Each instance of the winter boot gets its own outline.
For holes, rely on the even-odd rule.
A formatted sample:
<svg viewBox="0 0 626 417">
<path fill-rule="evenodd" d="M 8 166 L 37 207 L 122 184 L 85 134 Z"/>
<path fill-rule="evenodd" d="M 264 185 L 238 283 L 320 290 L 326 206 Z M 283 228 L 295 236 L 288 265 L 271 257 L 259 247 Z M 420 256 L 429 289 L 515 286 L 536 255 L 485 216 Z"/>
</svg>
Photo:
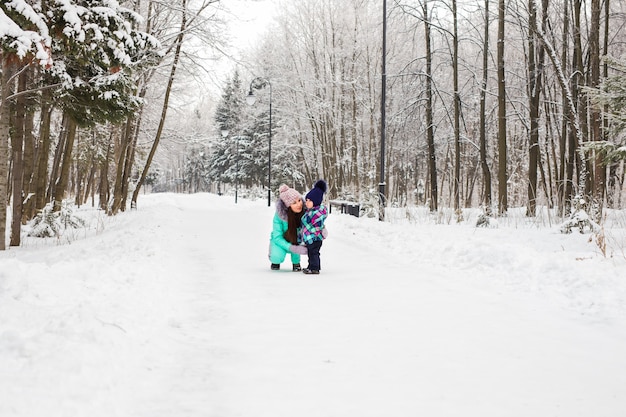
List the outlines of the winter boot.
<svg viewBox="0 0 626 417">
<path fill-rule="evenodd" d="M 299 264 L 293 264 L 293 272 L 298 272 L 302 271 L 301 265 Z"/>
<path fill-rule="evenodd" d="M 310 274 L 314 275 L 318 275 L 320 273 L 319 270 L 313 270 L 306 268 L 302 270 L 303 273 L 308 275 Z"/>
<path fill-rule="evenodd" d="M 271 266 L 271 270 L 279 270 L 280 268 L 280 264 L 276 264 L 272 263 Z"/>
</svg>

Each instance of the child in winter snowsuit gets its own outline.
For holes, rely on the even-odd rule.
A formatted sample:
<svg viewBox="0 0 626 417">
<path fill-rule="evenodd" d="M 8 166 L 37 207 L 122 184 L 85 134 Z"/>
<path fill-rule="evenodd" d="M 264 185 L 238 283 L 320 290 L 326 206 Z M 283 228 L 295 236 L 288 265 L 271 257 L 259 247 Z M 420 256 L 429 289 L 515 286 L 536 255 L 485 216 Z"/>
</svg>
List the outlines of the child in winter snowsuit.
<svg viewBox="0 0 626 417">
<path fill-rule="evenodd" d="M 325 220 L 327 216 L 327 209 L 322 203 L 323 197 L 327 190 L 327 183 L 323 180 L 318 180 L 315 184 L 312 190 L 308 192 L 305 198 L 306 211 L 302 218 L 302 239 L 306 246 L 308 257 L 309 266 L 301 271 L 306 274 L 318 274 L 321 268 L 320 259 L 320 251 L 324 237 L 323 234 Z"/>
<path fill-rule="evenodd" d="M 273 219 L 273 226 L 270 238 L 269 257 L 271 264 L 271 269 L 276 270 L 280 269 L 280 265 L 285 259 L 287 254 L 290 254 L 293 272 L 297 272 L 301 271 L 300 261 L 301 255 L 307 253 L 306 247 L 299 245 L 301 242 L 301 218 L 304 212 L 303 208 L 304 202 L 300 193 L 284 184 L 282 184 L 279 189 L 280 198 L 276 202 L 276 212 Z"/>
</svg>

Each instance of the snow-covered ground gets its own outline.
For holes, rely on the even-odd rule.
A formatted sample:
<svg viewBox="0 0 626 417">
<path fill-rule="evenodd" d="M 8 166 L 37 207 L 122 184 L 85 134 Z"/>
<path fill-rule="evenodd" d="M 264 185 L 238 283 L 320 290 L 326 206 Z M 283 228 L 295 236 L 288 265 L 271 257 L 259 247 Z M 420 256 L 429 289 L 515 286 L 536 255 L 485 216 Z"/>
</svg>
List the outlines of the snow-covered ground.
<svg viewBox="0 0 626 417">
<path fill-rule="evenodd" d="M 588 234 L 561 235 L 556 227 L 537 227 L 521 219 L 501 221 L 498 228 L 474 228 L 472 218 L 460 224 L 435 224 L 426 217 L 403 221 L 407 213 L 399 210 L 386 223 L 334 213 L 328 219 L 329 236 L 322 248 L 322 274 L 313 277 L 291 272 L 287 262 L 281 271 L 270 271 L 266 255 L 273 211 L 263 200 L 234 202 L 230 196 L 161 194 L 140 196 L 139 209 L 109 218 L 87 208 L 79 213 L 90 219 L 90 229 L 76 231 L 59 240 L 24 238 L 23 246 L 0 252 L 0 416 L 5 417 L 193 417 L 416 417 L 529 417 L 623 417 L 626 413 L 626 228 L 607 229 L 607 258 Z"/>
</svg>

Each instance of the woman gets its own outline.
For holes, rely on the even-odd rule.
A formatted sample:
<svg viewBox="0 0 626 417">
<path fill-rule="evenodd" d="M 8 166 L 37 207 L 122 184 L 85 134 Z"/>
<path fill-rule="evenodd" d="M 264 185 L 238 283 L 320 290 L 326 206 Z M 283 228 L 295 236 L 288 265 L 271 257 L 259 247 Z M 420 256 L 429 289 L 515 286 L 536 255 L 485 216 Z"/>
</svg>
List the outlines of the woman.
<svg viewBox="0 0 626 417">
<path fill-rule="evenodd" d="M 271 234 L 269 256 L 272 270 L 279 270 L 281 264 L 289 253 L 291 257 L 293 271 L 297 272 L 301 271 L 300 260 L 300 255 L 308 253 L 305 246 L 300 246 L 300 238 L 301 218 L 304 212 L 302 195 L 297 191 L 284 184 L 279 187 L 279 198 L 276 203 L 276 213 L 273 220 L 273 228 Z"/>
</svg>

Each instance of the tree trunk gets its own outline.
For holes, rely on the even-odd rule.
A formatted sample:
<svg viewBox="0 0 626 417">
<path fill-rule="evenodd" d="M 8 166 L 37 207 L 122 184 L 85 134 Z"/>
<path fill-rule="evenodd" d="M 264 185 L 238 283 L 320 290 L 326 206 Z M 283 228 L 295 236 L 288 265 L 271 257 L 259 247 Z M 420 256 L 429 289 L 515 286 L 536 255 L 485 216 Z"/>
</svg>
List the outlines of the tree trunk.
<svg viewBox="0 0 626 417">
<path fill-rule="evenodd" d="M 93 198 L 94 181 L 97 170 L 96 160 L 92 159 L 89 170 L 89 174 L 87 179 L 85 188 L 83 198 L 82 198 L 85 203 L 88 201 L 90 194 Z M 94 200 L 92 197 L 92 207 L 94 207 Z"/>
<path fill-rule="evenodd" d="M 487 146 L 486 123 L 486 96 L 488 76 L 489 52 L 489 6 L 490 0 L 485 0 L 485 9 L 484 36 L 483 51 L 482 74 L 482 78 L 480 96 L 480 112 L 479 116 L 480 132 L 480 162 L 483 174 L 484 190 L 483 203 L 488 214 L 491 214 L 492 194 L 491 172 L 487 160 Z"/>
<path fill-rule="evenodd" d="M 7 54 L 1 54 L 2 64 L 2 71 L 0 75 L 0 92 L 1 96 L 0 105 L 0 250 L 6 250 L 6 234 L 7 214 L 8 192 L 7 182 L 8 176 L 9 147 L 10 129 L 10 108 L 7 98 L 12 90 L 10 83 L 15 72 L 15 68 Z"/>
<path fill-rule="evenodd" d="M 53 195 L 51 200 L 54 202 L 53 211 L 55 212 L 60 211 L 65 194 L 69 183 L 70 171 L 72 160 L 73 149 L 74 141 L 76 136 L 77 124 L 69 115 L 66 120 L 67 122 L 67 127 L 65 137 L 65 144 L 62 155 L 60 169 L 60 173 L 57 181 L 54 187 Z"/>
<path fill-rule="evenodd" d="M 536 214 L 537 180 L 538 175 L 537 169 L 539 150 L 539 92 L 538 81 L 539 75 L 537 70 L 536 57 L 537 38 L 536 34 L 537 18 L 537 11 L 535 7 L 535 2 L 531 1 L 529 5 L 528 68 L 528 88 L 530 127 L 529 136 L 529 156 L 528 179 L 528 203 L 526 215 L 533 218 Z"/>
<path fill-rule="evenodd" d="M 47 89 L 42 91 L 41 102 L 41 120 L 39 126 L 39 141 L 36 154 L 35 173 L 32 180 L 31 190 L 34 194 L 34 205 L 33 209 L 29 214 L 29 218 L 34 217 L 37 211 L 43 209 L 47 202 L 46 196 L 48 180 L 48 162 L 51 147 L 50 132 L 52 109 L 52 95 L 51 90 Z"/>
<path fill-rule="evenodd" d="M 47 201 L 53 202 L 55 187 L 60 175 L 61 166 L 63 155 L 63 151 L 65 147 L 65 141 L 67 140 L 68 120 L 68 115 L 64 112 L 60 123 L 61 129 L 58 134 L 58 138 L 55 149 L 54 154 L 53 162 L 52 162 L 50 175 L 47 187 Z"/>
<path fill-rule="evenodd" d="M 571 114 L 569 122 L 571 130 L 570 137 L 569 151 L 571 155 L 571 168 L 572 176 L 570 181 L 573 187 L 574 181 L 573 171 L 575 166 L 578 167 L 578 189 L 576 192 L 572 187 L 568 198 L 573 198 L 575 192 L 580 195 L 586 195 L 588 190 L 586 163 L 583 151 L 575 152 L 581 148 L 584 141 L 584 136 L 586 120 L 586 107 L 580 96 L 580 87 L 584 85 L 584 75 L 585 71 L 583 61 L 583 53 L 581 29 L 581 22 L 582 4 L 581 0 L 574 0 L 574 31 L 573 36 L 574 40 L 573 71 L 571 79 L 571 92 L 563 94 L 569 99 L 568 107 Z"/>
<path fill-rule="evenodd" d="M 619 206 L 617 202 L 616 195 L 620 192 L 621 188 L 616 188 L 616 186 L 619 182 L 618 175 L 618 168 L 620 164 L 618 161 L 610 163 L 606 189 L 607 197 L 607 206 L 611 208 L 618 208 Z M 608 57 L 609 51 L 609 42 L 610 0 L 605 0 L 604 3 L 605 7 L 604 12 L 604 40 L 603 45 L 604 55 Z M 609 119 L 605 116 L 603 119 L 603 140 L 608 140 L 609 133 Z M 603 79 L 608 78 L 608 64 L 605 60 L 603 67 Z M 608 103 L 604 108 L 604 115 L 608 114 L 609 110 Z"/>
<path fill-rule="evenodd" d="M 559 140 L 559 152 L 560 162 L 557 181 L 557 187 L 559 210 L 561 216 L 564 216 L 568 209 L 569 199 L 571 192 L 571 176 L 569 176 L 569 164 L 571 161 L 570 156 L 566 151 L 569 141 L 567 113 L 563 112 L 561 124 L 561 134 Z M 562 43 L 561 66 L 563 69 L 567 68 L 569 41 L 569 27 L 570 23 L 569 8 L 569 1 L 564 1 L 563 26 Z M 567 101 L 565 95 L 563 95 L 561 104 L 563 109 L 567 109 Z"/>
<path fill-rule="evenodd" d="M 508 190 L 507 159 L 506 117 L 506 99 L 505 76 L 504 58 L 505 34 L 505 0 L 499 0 L 498 11 L 498 29 L 497 62 L 498 94 L 498 153 L 499 159 L 498 164 L 499 168 L 498 177 L 499 185 L 498 206 L 499 214 L 504 215 L 508 210 L 508 198 L 507 194 Z"/>
<path fill-rule="evenodd" d="M 132 168 L 134 163 L 135 157 L 136 145 L 138 137 L 138 119 L 133 118 L 130 122 L 131 124 L 131 132 L 130 130 L 131 139 L 130 143 L 127 149 L 127 155 L 124 162 L 122 198 L 120 210 L 125 211 L 127 204 L 127 200 L 129 189 L 130 180 L 132 173 Z"/>
<path fill-rule="evenodd" d="M 594 89 L 598 87 L 600 83 L 600 25 L 601 7 L 600 0 L 591 0 L 591 24 L 589 38 L 589 44 L 591 75 L 589 82 L 589 86 Z M 602 157 L 599 153 L 596 153 L 593 165 L 592 196 L 598 204 L 602 205 L 603 201 L 606 179 L 606 167 Z M 602 118 L 600 110 L 597 106 L 590 106 L 590 125 L 591 141 L 600 141 L 603 139 L 601 130 L 602 124 Z"/>
<path fill-rule="evenodd" d="M 73 191 L 75 204 L 78 208 L 83 204 L 82 196 L 82 185 L 84 181 L 86 174 L 86 164 L 81 164 L 80 158 L 76 158 L 76 162 L 74 168 L 74 176 L 70 175 L 70 178 L 74 178 L 74 187 Z M 80 135 L 76 139 L 76 145 L 77 149 L 80 149 Z"/>
<path fill-rule="evenodd" d="M 426 49 L 426 125 L 427 131 L 428 165 L 428 169 L 430 185 L 430 211 L 434 212 L 438 210 L 438 191 L 437 178 L 436 155 L 434 139 L 433 114 L 433 97 L 432 74 L 431 28 L 427 5 L 428 0 L 424 0 L 422 7 L 423 7 L 425 34 L 424 40 Z"/>
<path fill-rule="evenodd" d="M 116 173 L 113 191 L 113 201 L 110 214 L 115 215 L 120 211 L 123 194 L 125 187 L 123 186 L 124 180 L 124 169 L 126 165 L 127 151 L 130 144 L 132 135 L 131 128 L 131 118 L 128 118 L 126 122 L 125 127 L 120 139 L 120 145 L 118 155 L 118 159 L 116 162 Z"/>
<path fill-rule="evenodd" d="M 111 152 L 113 137 L 113 132 L 111 131 L 107 148 L 106 156 L 101 163 L 100 170 L 99 198 L 99 206 L 105 213 L 109 213 L 108 204 L 110 193 L 110 189 L 109 185 L 108 176 L 109 162 L 111 158 Z"/>
<path fill-rule="evenodd" d="M 536 213 L 537 185 L 538 181 L 538 171 L 540 160 L 539 131 L 539 121 L 540 99 L 542 91 L 542 80 L 544 53 L 542 44 L 539 42 L 537 34 L 537 11 L 535 1 L 529 1 L 529 46 L 528 51 L 529 97 L 530 127 L 529 138 L 528 199 L 527 216 L 534 217 Z M 545 28 L 545 22 L 547 11 L 547 0 L 542 0 L 543 7 L 542 11 L 543 21 L 542 28 Z"/>
<path fill-rule="evenodd" d="M 35 167 L 35 152 L 36 140 L 34 134 L 34 123 L 36 103 L 36 95 L 31 93 L 25 97 L 25 101 L 26 111 L 24 121 L 24 138 L 23 161 L 24 166 L 23 179 L 23 191 L 24 201 L 22 209 L 22 225 L 32 218 L 31 212 L 33 212 L 34 200 L 32 192 L 32 184 Z M 34 67 L 29 67 L 28 72 L 26 89 L 32 88 L 34 78 L 36 74 Z"/>
<path fill-rule="evenodd" d="M 24 130 L 26 107 L 24 95 L 18 95 L 15 101 L 15 113 L 14 128 L 11 135 L 12 167 L 12 201 L 13 205 L 11 230 L 10 237 L 10 246 L 19 246 L 21 239 L 21 225 L 23 202 L 23 195 L 22 197 L 24 168 L 23 161 L 24 137 Z M 27 78 L 28 71 L 22 71 L 18 78 L 18 85 L 17 92 L 20 93 L 26 90 Z"/>
<path fill-rule="evenodd" d="M 458 63 L 458 49 L 459 45 L 458 38 L 457 8 L 457 4 L 456 0 L 452 0 L 453 26 L 453 84 L 454 92 L 453 96 L 454 104 L 454 140 L 455 152 L 454 175 L 454 207 L 455 211 L 460 210 L 460 172 L 461 162 L 460 129 L 460 105 Z"/>
</svg>

